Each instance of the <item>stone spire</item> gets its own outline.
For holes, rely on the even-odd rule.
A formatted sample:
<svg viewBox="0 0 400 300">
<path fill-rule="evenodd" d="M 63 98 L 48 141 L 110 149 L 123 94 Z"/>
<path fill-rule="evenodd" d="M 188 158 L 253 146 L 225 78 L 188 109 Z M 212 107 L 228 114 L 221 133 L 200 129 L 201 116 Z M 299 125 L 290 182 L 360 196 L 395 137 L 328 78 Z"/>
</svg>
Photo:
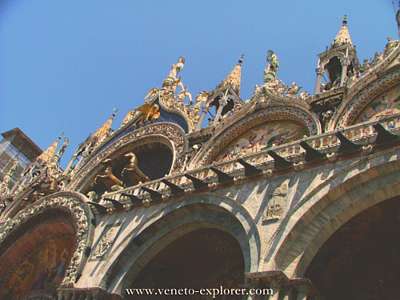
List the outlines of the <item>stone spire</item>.
<svg viewBox="0 0 400 300">
<path fill-rule="evenodd" d="M 47 149 L 38 156 L 37 161 L 48 163 L 55 157 L 57 148 L 59 143 L 61 139 L 61 137 L 58 137 Z"/>
<path fill-rule="evenodd" d="M 242 54 L 237 63 L 232 70 L 224 80 L 217 86 L 216 90 L 226 89 L 230 87 L 234 90 L 237 95 L 241 94 L 240 93 L 241 77 L 241 73 L 242 65 L 244 57 Z"/>
<path fill-rule="evenodd" d="M 348 27 L 348 18 L 346 15 L 344 17 L 343 16 L 342 25 L 335 38 L 332 45 L 333 47 L 338 46 L 340 46 L 346 44 L 353 45 L 352 42 Z"/>
<path fill-rule="evenodd" d="M 116 115 L 116 111 L 114 108 L 113 112 L 109 118 L 105 121 L 103 125 L 94 132 L 92 136 L 92 140 L 97 144 L 101 143 L 103 141 L 109 136 L 111 129 L 112 124 L 114 119 Z"/>
</svg>

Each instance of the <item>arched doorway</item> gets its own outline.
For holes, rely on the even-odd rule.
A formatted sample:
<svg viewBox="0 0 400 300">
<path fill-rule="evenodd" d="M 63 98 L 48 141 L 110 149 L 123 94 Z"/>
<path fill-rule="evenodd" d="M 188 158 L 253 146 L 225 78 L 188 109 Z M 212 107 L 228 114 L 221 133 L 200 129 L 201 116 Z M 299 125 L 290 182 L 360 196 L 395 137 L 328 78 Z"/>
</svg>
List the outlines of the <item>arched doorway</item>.
<svg viewBox="0 0 400 300">
<path fill-rule="evenodd" d="M 70 214 L 62 210 L 53 209 L 49 209 L 46 213 L 33 218 L 18 228 L 16 231 L 9 235 L 0 248 L 0 299 L 27 299 L 31 296 L 51 297 L 55 292 L 64 277 L 66 269 L 77 246 L 76 235 L 76 229 Z"/>
<path fill-rule="evenodd" d="M 321 247 L 304 275 L 311 280 L 326 300 L 335 299 L 376 300 L 397 299 L 400 291 L 398 280 L 400 276 L 400 242 L 398 238 L 400 234 L 400 201 L 398 197 L 380 203 L 365 210 L 340 227 Z"/>
<path fill-rule="evenodd" d="M 212 228 L 201 228 L 186 234 L 172 242 L 158 253 L 142 270 L 133 282 L 127 285 L 136 288 L 190 288 L 198 290 L 202 288 L 218 288 L 222 286 L 225 288 L 239 288 L 244 281 L 244 260 L 241 248 L 236 239 L 229 234 L 221 230 Z M 207 297 L 198 295 L 191 295 L 191 299 L 208 299 Z M 183 296 L 168 296 L 168 299 L 179 299 Z M 126 300 L 136 298 L 133 296 L 126 296 Z M 153 299 L 154 295 L 149 298 L 142 297 L 139 299 Z M 234 299 L 233 295 L 225 299 Z"/>
</svg>

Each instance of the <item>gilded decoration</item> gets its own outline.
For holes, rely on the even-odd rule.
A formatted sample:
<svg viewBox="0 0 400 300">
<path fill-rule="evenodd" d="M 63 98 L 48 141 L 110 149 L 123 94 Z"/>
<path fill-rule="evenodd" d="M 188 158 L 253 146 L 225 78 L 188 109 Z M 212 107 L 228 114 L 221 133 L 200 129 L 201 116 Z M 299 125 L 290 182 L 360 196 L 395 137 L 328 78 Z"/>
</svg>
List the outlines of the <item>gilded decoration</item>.
<svg viewBox="0 0 400 300">
<path fill-rule="evenodd" d="M 134 131 L 127 134 L 119 139 L 114 143 L 108 145 L 94 156 L 90 158 L 84 168 L 78 169 L 67 188 L 70 189 L 78 189 L 88 176 L 92 173 L 94 169 L 98 167 L 109 157 L 115 152 L 130 144 L 133 144 L 140 141 L 140 140 L 152 138 L 156 140 L 159 139 L 166 139 L 171 143 L 174 154 L 174 162 L 171 170 L 176 170 L 180 168 L 184 158 L 184 153 L 187 148 L 187 142 L 183 130 L 177 125 L 170 123 L 155 123 L 142 127 L 141 127 Z"/>
<path fill-rule="evenodd" d="M 64 286 L 70 286 L 74 284 L 80 271 L 84 261 L 84 253 L 86 249 L 90 244 L 91 234 L 91 213 L 84 203 L 85 199 L 82 195 L 69 192 L 60 192 L 47 197 L 22 210 L 12 218 L 7 219 L 7 221 L 0 226 L 0 247 L 11 234 L 17 230 L 24 224 L 36 217 L 46 214 L 47 211 L 53 209 L 60 209 L 70 214 L 73 220 L 75 228 L 75 251 L 71 254 L 58 251 L 52 253 L 53 265 L 57 267 L 52 269 L 53 274 L 57 274 L 57 268 L 60 272 L 61 268 L 65 268 L 65 274 L 61 284 Z M 40 249 L 41 253 L 47 254 L 44 258 L 48 259 L 50 254 L 44 244 Z M 40 253 L 33 254 L 32 260 L 26 260 L 32 263 L 41 257 Z M 25 268 L 26 276 L 32 266 L 27 263 L 23 263 Z M 70 262 L 68 266 L 62 266 L 62 263 L 66 261 L 71 256 Z M 60 245 L 57 249 L 65 248 Z M 21 280 L 21 278 L 17 278 L 14 280 Z M 57 243 L 56 241 L 52 242 L 48 243 Z M 58 280 L 61 281 L 60 277 Z"/>
</svg>

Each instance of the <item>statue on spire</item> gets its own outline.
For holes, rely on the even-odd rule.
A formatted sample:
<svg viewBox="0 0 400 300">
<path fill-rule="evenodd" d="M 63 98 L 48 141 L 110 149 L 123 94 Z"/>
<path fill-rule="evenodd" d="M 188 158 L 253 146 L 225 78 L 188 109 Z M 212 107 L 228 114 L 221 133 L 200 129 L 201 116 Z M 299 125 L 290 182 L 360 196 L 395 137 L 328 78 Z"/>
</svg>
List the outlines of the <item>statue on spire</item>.
<svg viewBox="0 0 400 300">
<path fill-rule="evenodd" d="M 268 50 L 267 55 L 267 65 L 264 71 L 264 82 L 266 83 L 271 81 L 277 79 L 277 73 L 279 69 L 279 61 L 277 55 L 272 50 Z"/>
<path fill-rule="evenodd" d="M 178 76 L 184 67 L 185 61 L 186 60 L 182 56 L 178 58 L 178 62 L 177 63 L 172 65 L 169 73 L 167 77 L 163 82 L 162 87 L 174 92 L 176 91 L 177 86 L 180 86 L 183 91 L 184 89 L 180 76 L 179 78 Z"/>
</svg>

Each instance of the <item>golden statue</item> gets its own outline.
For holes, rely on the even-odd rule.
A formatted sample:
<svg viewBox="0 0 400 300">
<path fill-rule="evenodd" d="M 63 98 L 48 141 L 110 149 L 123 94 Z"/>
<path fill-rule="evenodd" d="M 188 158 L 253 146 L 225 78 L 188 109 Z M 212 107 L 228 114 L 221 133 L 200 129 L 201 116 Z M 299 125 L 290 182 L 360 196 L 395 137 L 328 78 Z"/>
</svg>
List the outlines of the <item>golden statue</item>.
<svg viewBox="0 0 400 300">
<path fill-rule="evenodd" d="M 150 121 L 157 120 L 160 116 L 160 110 L 159 105 L 155 104 L 152 104 L 146 103 L 134 110 L 129 112 L 128 113 L 123 120 L 121 125 L 122 127 L 128 124 L 128 123 L 133 120 L 137 120 L 136 121 L 135 123 L 140 125 L 148 121 Z"/>
<path fill-rule="evenodd" d="M 179 72 L 181 72 L 184 66 L 185 62 L 185 61 L 184 57 L 179 57 L 178 61 L 177 63 L 172 65 L 169 73 L 167 77 L 163 82 L 162 87 L 167 89 L 173 92 L 175 92 L 177 86 L 181 84 L 181 80 L 178 76 Z"/>
<path fill-rule="evenodd" d="M 106 166 L 107 165 L 105 169 L 99 174 L 95 176 L 94 183 L 96 184 L 100 184 L 104 185 L 107 191 L 115 190 L 119 188 L 122 188 L 123 184 L 123 182 L 116 176 L 113 173 L 111 162 L 111 159 L 108 159 L 103 162 Z"/>
<path fill-rule="evenodd" d="M 136 185 L 136 184 L 150 180 L 140 169 L 138 165 L 138 159 L 136 155 L 132 152 L 127 153 L 123 156 L 129 158 L 129 162 L 128 163 L 123 169 L 121 173 L 123 179 L 126 187 Z"/>
</svg>

